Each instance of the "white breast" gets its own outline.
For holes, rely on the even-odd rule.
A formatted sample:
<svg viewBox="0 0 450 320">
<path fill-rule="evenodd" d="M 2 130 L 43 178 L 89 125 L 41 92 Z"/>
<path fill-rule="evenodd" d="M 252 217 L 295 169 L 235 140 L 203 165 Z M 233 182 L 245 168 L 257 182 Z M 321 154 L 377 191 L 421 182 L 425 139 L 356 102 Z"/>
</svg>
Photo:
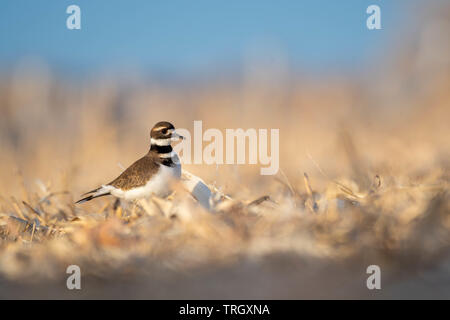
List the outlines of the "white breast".
<svg viewBox="0 0 450 320">
<path fill-rule="evenodd" d="M 124 191 L 125 190 L 118 189 L 108 185 L 102 188 L 104 191 L 108 190 L 113 196 L 127 200 L 131 200 L 143 198 L 147 198 L 153 194 L 160 197 L 165 197 L 169 195 L 171 191 L 170 187 L 173 181 L 179 179 L 181 176 L 181 166 L 182 165 L 178 164 L 172 168 L 161 164 L 157 173 L 153 175 L 151 179 L 143 186 L 128 190 Z"/>
</svg>

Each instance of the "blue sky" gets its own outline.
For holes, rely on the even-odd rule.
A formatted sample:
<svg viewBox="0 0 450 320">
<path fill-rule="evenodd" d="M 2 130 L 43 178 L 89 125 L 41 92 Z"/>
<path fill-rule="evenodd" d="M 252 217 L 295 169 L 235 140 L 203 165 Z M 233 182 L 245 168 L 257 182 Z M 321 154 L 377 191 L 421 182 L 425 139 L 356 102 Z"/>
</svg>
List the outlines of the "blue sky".
<svg viewBox="0 0 450 320">
<path fill-rule="evenodd" d="M 281 52 L 291 64 L 309 69 L 334 68 L 356 68 L 375 52 L 382 51 L 401 24 L 414 0 L 298 0 L 294 1 L 236 0 L 219 1 L 209 0 L 174 1 L 132 0 L 52 0 L 29 1 L 25 0 L 2 0 L 0 15 L 0 68 L 10 66 L 24 57 L 38 57 L 54 68 L 84 72 L 105 68 L 121 68 L 130 66 L 163 72 L 192 72 L 225 65 L 239 65 L 249 52 L 262 52 L 273 50 Z M 369 31 L 366 27 L 366 9 L 371 3 L 381 6 L 383 30 Z M 66 25 L 66 8 L 73 3 L 81 7 L 82 30 L 67 30 Z"/>
</svg>

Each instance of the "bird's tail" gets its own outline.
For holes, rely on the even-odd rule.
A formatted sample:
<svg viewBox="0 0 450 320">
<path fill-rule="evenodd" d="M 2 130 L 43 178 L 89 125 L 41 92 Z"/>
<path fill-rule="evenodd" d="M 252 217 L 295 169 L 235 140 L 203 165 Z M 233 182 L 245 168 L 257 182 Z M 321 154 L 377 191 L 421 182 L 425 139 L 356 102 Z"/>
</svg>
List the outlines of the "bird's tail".
<svg viewBox="0 0 450 320">
<path fill-rule="evenodd" d="M 92 195 L 90 195 L 81 199 L 74 203 L 76 204 L 80 204 L 102 196 L 110 195 L 111 194 L 109 191 L 103 190 L 102 191 L 103 187 L 99 187 L 99 188 L 92 190 L 83 194 L 82 195 L 82 196 L 90 194 Z"/>
</svg>

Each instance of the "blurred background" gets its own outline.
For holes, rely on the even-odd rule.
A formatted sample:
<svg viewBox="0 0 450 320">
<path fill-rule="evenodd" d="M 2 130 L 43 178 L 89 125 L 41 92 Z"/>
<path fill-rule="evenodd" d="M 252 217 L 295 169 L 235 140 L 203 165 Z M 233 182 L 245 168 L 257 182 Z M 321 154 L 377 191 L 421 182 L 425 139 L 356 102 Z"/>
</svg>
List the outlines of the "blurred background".
<svg viewBox="0 0 450 320">
<path fill-rule="evenodd" d="M 448 135 L 444 112 L 448 112 L 449 39 L 449 10 L 445 1 L 431 1 L 424 4 L 419 1 L 346 1 L 342 3 L 327 1 L 284 1 L 276 5 L 269 1 L 233 1 L 222 4 L 199 1 L 194 3 L 146 1 L 80 1 L 76 3 L 81 8 L 81 30 L 66 29 L 67 9 L 72 1 L 5 1 L 2 5 L 0 24 L 1 48 L 0 53 L 1 127 L 0 138 L 2 153 L 1 181 L 9 181 L 0 191 L 14 192 L 13 168 L 24 170 L 28 178 L 54 179 L 63 172 L 78 170 L 69 187 L 78 191 L 78 178 L 90 185 L 98 183 L 100 178 L 118 171 L 117 161 L 128 164 L 148 147 L 148 130 L 159 120 L 166 119 L 181 127 L 191 129 L 195 120 L 203 120 L 205 128 L 279 128 L 281 136 L 281 166 L 284 170 L 310 171 L 312 163 L 306 155 L 325 158 L 321 164 L 339 171 L 344 170 L 337 160 L 341 149 L 336 131 L 364 128 L 357 138 L 368 158 L 377 157 L 373 148 L 383 147 L 382 160 L 396 162 L 391 152 L 398 151 L 400 145 L 410 144 L 405 150 L 416 155 L 407 160 L 411 166 L 420 166 L 426 161 L 440 161 L 442 152 L 448 149 Z M 366 8 L 372 4 L 380 5 L 382 30 L 368 30 Z M 437 116 L 428 122 L 422 116 L 433 114 Z M 111 159 L 98 168 L 98 159 Z M 420 119 L 420 129 L 409 122 Z M 190 170 L 217 170 L 198 166 Z"/>
<path fill-rule="evenodd" d="M 193 1 L 43 1 L 2 0 L 0 15 L 0 190 L 3 214 L 14 212 L 11 198 L 32 201 L 40 183 L 55 191 L 69 191 L 67 204 L 84 192 L 114 177 L 149 149 L 149 129 L 159 120 L 168 120 L 177 127 L 192 129 L 194 120 L 203 120 L 203 128 L 280 128 L 280 165 L 283 175 L 298 192 L 306 192 L 302 174 L 307 171 L 316 194 L 329 195 L 329 181 L 343 179 L 358 192 L 370 191 L 375 174 L 380 176 L 384 187 L 439 186 L 444 193 L 442 210 L 448 227 L 448 189 L 450 158 L 450 8 L 448 1 L 382 0 L 312 1 Z M 277 177 L 259 176 L 259 166 L 224 166 L 190 165 L 184 167 L 240 201 L 278 191 Z M 378 213 L 399 211 L 418 217 L 437 194 L 432 192 L 418 198 L 412 195 L 385 203 Z M 81 8 L 81 30 L 66 29 L 66 8 L 74 3 Z M 366 8 L 373 3 L 381 7 L 381 30 L 368 30 Z M 3 256 L 0 267 L 6 278 L 15 274 L 7 264 L 12 260 Z M 108 200 L 100 200 L 83 207 L 90 213 L 98 211 Z M 309 297 L 307 292 L 297 291 L 285 294 L 273 289 L 285 298 Z M 448 240 L 446 236 L 433 244 L 448 255 Z M 242 291 L 243 297 L 260 297 L 257 291 Z M 233 297 L 231 290 L 216 293 L 215 297 Z M 194 297 L 203 297 L 204 291 L 198 288 L 191 292 Z M 406 294 L 402 286 L 390 296 Z M 448 272 L 450 263 L 446 257 L 443 271 Z M 359 296 L 355 291 L 351 287 L 346 296 Z M 228 282 L 226 272 L 217 278 Z M 3 241 L 3 250 L 10 245 Z"/>
<path fill-rule="evenodd" d="M 419 1 L 375 1 L 381 8 L 382 30 L 368 30 L 366 9 L 374 1 L 285 1 L 276 5 L 269 1 L 228 2 L 224 4 L 197 1 L 188 5 L 182 2 L 114 1 L 80 1 L 76 3 L 81 8 L 81 30 L 66 29 L 67 9 L 72 1 L 7 1 L 2 4 L 0 24 L 1 136 L 2 149 L 20 152 L 21 157 L 5 151 L 3 160 L 2 181 L 13 181 L 11 168 L 23 161 L 34 158 L 28 177 L 60 175 L 62 171 L 80 169 L 77 175 L 89 185 L 99 182 L 94 172 L 102 176 L 120 169 L 117 165 L 119 153 L 125 166 L 147 149 L 149 129 L 159 120 L 166 119 L 181 127 L 191 129 L 195 120 L 203 120 L 205 128 L 279 128 L 281 133 L 281 167 L 289 171 L 293 166 L 302 171 L 310 171 L 311 161 L 305 156 L 327 157 L 326 167 L 338 163 L 339 138 L 335 137 L 336 130 L 365 128 L 358 138 L 369 158 L 375 157 L 371 149 L 382 145 L 384 161 L 394 161 L 394 157 L 384 157 L 401 143 L 415 143 L 404 150 L 423 148 L 410 161 L 415 167 L 426 161 L 439 161 L 435 154 L 448 148 L 448 133 L 444 113 L 427 123 L 421 120 L 422 131 L 410 125 L 411 117 L 422 120 L 421 107 L 427 115 L 437 109 L 436 113 L 449 111 L 447 103 L 449 67 L 449 11 L 444 1 L 432 1 L 422 5 Z M 40 167 L 40 154 L 51 173 Z M 102 163 L 103 172 L 95 164 L 100 159 L 112 159 Z M 408 141 L 399 141 L 402 131 Z M 427 139 L 426 146 L 421 145 L 421 139 Z M 383 124 L 383 131 L 373 126 Z M 8 182 L 9 193 L 14 190 Z"/>
</svg>

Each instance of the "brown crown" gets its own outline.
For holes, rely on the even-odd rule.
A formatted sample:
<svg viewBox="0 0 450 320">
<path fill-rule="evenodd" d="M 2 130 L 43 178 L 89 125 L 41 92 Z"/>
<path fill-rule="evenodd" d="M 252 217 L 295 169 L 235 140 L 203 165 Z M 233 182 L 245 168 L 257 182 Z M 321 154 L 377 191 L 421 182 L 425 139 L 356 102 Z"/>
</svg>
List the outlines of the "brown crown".
<svg viewBox="0 0 450 320">
<path fill-rule="evenodd" d="M 162 121 L 155 124 L 150 133 L 151 138 L 158 139 L 163 139 L 170 138 L 172 133 L 168 130 L 174 130 L 175 128 L 170 122 L 164 121 Z"/>
</svg>

